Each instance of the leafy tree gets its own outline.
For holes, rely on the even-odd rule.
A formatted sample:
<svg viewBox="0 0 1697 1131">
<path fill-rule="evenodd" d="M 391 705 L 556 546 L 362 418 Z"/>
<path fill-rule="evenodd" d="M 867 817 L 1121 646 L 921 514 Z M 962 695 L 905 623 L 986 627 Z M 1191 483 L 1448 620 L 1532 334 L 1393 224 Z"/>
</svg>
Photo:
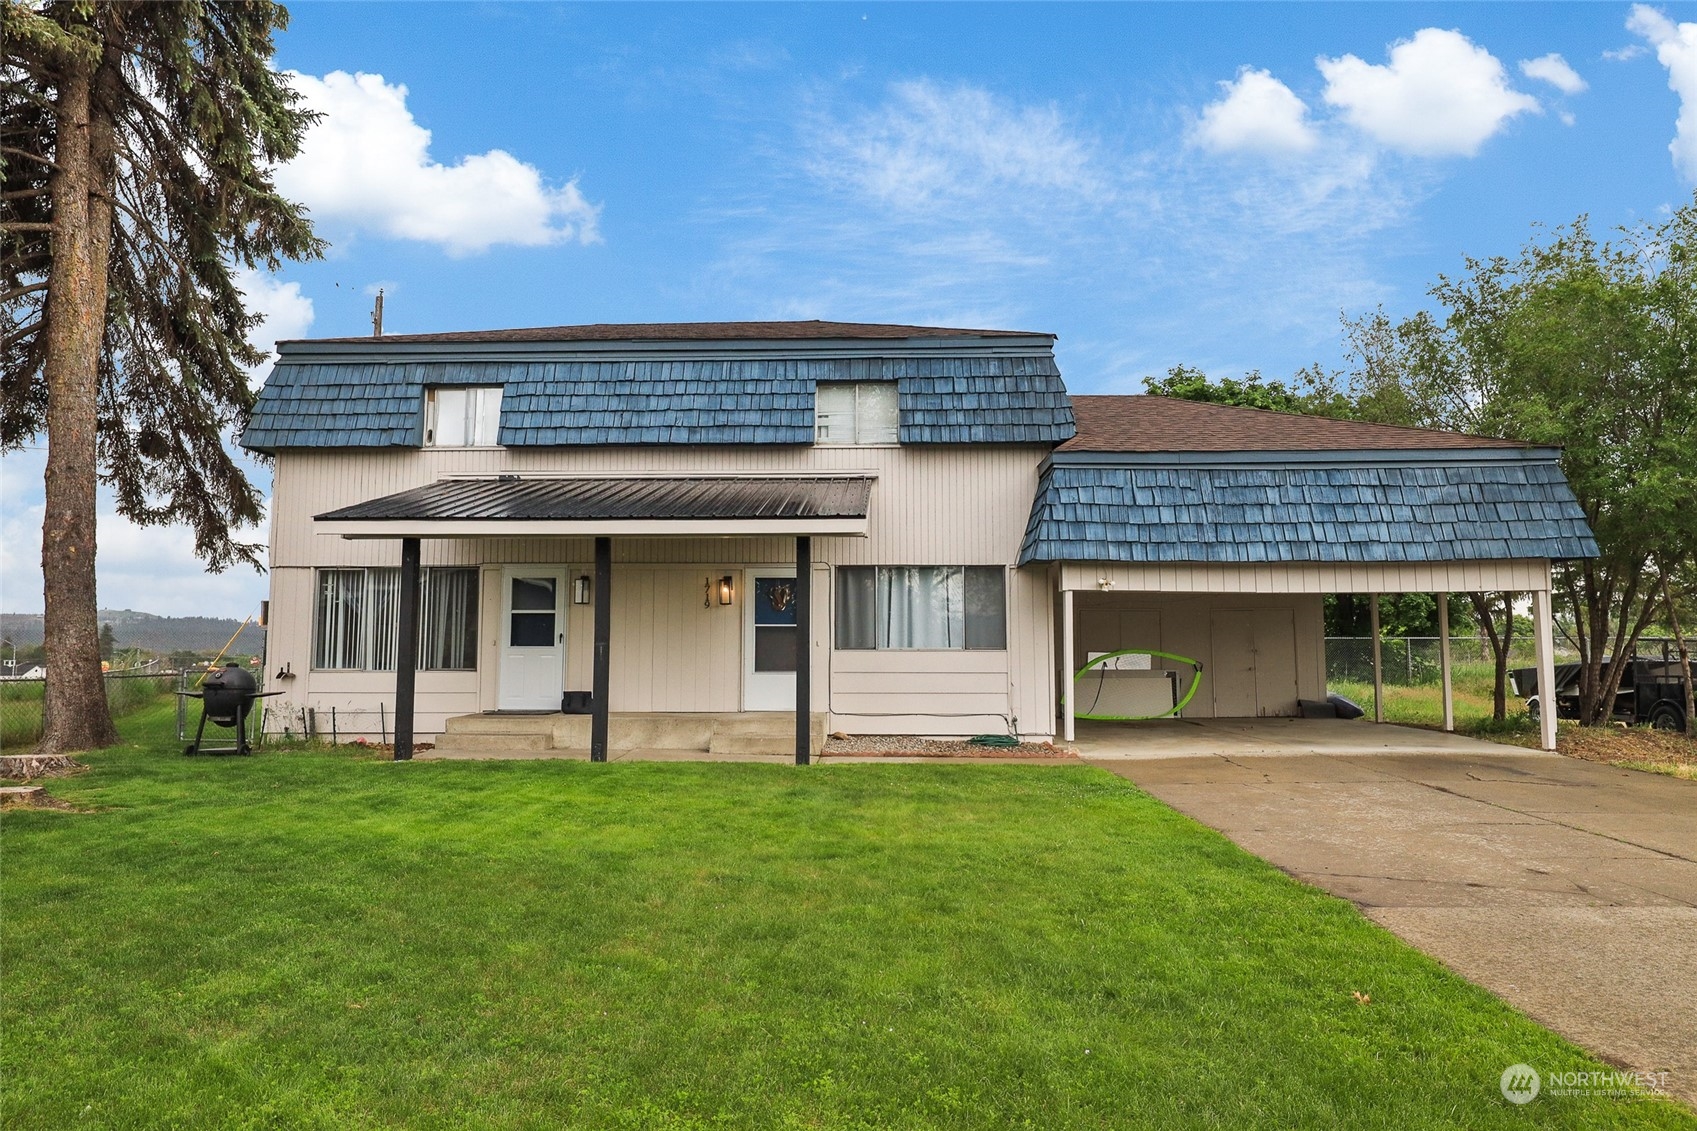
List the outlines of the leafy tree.
<svg viewBox="0 0 1697 1131">
<path fill-rule="evenodd" d="M 101 659 L 111 661 L 116 650 L 115 631 L 111 623 L 105 623 L 101 625 L 99 636 L 99 654 Z"/>
<path fill-rule="evenodd" d="M 1631 654 L 1663 600 L 1652 564 L 1659 553 L 1692 545 L 1697 516 L 1697 352 L 1697 206 L 1694 201 L 1660 224 L 1621 230 L 1614 242 L 1596 242 L 1584 217 L 1527 244 L 1517 256 L 1467 261 L 1464 276 L 1442 279 L 1429 292 L 1442 309 L 1393 324 L 1381 313 L 1349 325 L 1359 364 L 1357 404 L 1400 423 L 1451 428 L 1563 447 L 1562 467 L 1598 540 L 1601 558 L 1557 565 L 1555 583 L 1573 618 L 1560 623 L 1580 655 L 1581 722 L 1606 722 Z"/>
<path fill-rule="evenodd" d="M 322 249 L 302 211 L 276 193 L 269 169 L 295 155 L 310 116 L 271 64 L 273 32 L 286 25 L 286 12 L 275 3 L 211 0 L 177 3 L 0 0 L 5 27 L 1 97 L 0 286 L 7 310 L 0 332 L 0 448 L 16 447 L 45 432 L 48 445 L 43 543 L 45 642 L 54 676 L 46 692 L 43 753 L 84 749 L 115 741 L 98 662 L 95 513 L 97 479 L 114 489 L 120 511 L 139 524 L 187 523 L 210 569 L 258 560 L 258 547 L 236 542 L 231 531 L 261 516 L 260 498 L 224 444 L 253 403 L 244 368 L 264 358 L 245 339 L 259 319 L 248 311 L 233 272 L 318 255 Z"/>
<path fill-rule="evenodd" d="M 1170 368 L 1165 378 L 1144 377 L 1145 390 L 1151 394 L 1201 402 L 1293 413 L 1346 417 L 1354 414 L 1349 397 L 1338 389 L 1335 380 L 1317 367 L 1301 370 L 1290 383 L 1266 379 L 1257 371 L 1251 371 L 1242 379 L 1224 378 L 1210 379 L 1201 369 L 1180 365 Z"/>
</svg>

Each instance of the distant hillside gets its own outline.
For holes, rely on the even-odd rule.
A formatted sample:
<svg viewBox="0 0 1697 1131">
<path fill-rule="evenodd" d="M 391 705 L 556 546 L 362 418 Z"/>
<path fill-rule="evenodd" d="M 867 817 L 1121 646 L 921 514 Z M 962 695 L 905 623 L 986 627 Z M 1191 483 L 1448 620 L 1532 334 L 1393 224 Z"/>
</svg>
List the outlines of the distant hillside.
<svg viewBox="0 0 1697 1131">
<path fill-rule="evenodd" d="M 224 647 L 241 623 L 237 619 L 205 617 L 164 617 L 132 610 L 101 610 L 98 615 L 101 624 L 112 624 L 115 642 L 120 649 L 137 648 L 165 654 L 180 650 L 213 653 Z M 39 644 L 43 637 L 43 617 L 39 614 L 0 613 L 0 634 L 21 647 Z M 260 654 L 264 645 L 264 630 L 249 623 L 230 650 L 239 654 Z"/>
</svg>

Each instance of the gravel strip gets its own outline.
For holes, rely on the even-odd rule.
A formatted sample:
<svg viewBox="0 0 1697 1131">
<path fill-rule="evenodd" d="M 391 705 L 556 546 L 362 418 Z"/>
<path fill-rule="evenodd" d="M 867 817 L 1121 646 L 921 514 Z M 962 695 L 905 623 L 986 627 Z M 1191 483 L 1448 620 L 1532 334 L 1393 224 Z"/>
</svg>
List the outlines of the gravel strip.
<svg viewBox="0 0 1697 1131">
<path fill-rule="evenodd" d="M 1014 746 L 986 746 L 974 745 L 963 739 L 934 739 L 911 735 L 884 735 L 838 736 L 834 735 L 825 740 L 823 755 L 887 756 L 896 757 L 1068 759 L 1077 757 L 1077 751 L 1049 743 L 1023 742 Z"/>
</svg>

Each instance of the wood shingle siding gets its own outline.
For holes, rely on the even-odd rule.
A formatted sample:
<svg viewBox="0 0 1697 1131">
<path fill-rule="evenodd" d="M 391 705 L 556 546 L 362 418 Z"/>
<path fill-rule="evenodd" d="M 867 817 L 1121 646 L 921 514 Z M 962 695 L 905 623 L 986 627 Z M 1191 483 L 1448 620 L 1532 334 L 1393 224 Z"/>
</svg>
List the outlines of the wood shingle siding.
<svg viewBox="0 0 1697 1131">
<path fill-rule="evenodd" d="M 1021 443 L 1055 445 L 1074 435 L 1073 415 L 1061 376 L 1045 344 L 1042 350 L 939 356 L 631 358 L 512 356 L 366 361 L 357 356 L 285 351 L 263 388 L 241 443 L 252 450 L 271 452 L 295 448 L 420 447 L 425 388 L 448 385 L 500 386 L 503 390 L 499 443 L 508 447 L 575 447 L 613 445 L 812 445 L 815 389 L 820 381 L 893 381 L 899 388 L 902 444 Z"/>
<path fill-rule="evenodd" d="M 1354 462 L 1349 452 L 1325 463 L 1247 466 L 1052 464 L 1045 470 L 1020 552 L 1020 564 L 1049 561 L 1252 563 L 1446 561 L 1493 559 L 1568 559 L 1596 556 L 1596 545 L 1551 450 L 1541 458 L 1485 459 L 1461 450 L 1423 461 Z"/>
</svg>

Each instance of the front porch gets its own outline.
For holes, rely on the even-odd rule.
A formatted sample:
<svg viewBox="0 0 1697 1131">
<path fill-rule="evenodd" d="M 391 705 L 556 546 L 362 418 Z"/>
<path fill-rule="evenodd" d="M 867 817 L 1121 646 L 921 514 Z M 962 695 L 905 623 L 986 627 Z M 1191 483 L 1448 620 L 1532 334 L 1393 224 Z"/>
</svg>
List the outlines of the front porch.
<svg viewBox="0 0 1697 1131">
<path fill-rule="evenodd" d="M 607 758 L 614 760 L 637 751 L 648 757 L 698 758 L 702 756 L 795 758 L 797 733 L 793 711 L 723 712 L 609 712 L 607 719 Z M 449 717 L 433 749 L 417 757 L 472 760 L 508 757 L 591 758 L 594 716 L 586 714 L 496 712 Z M 811 755 L 817 756 L 825 741 L 826 715 L 813 712 L 810 730 Z"/>
</svg>

